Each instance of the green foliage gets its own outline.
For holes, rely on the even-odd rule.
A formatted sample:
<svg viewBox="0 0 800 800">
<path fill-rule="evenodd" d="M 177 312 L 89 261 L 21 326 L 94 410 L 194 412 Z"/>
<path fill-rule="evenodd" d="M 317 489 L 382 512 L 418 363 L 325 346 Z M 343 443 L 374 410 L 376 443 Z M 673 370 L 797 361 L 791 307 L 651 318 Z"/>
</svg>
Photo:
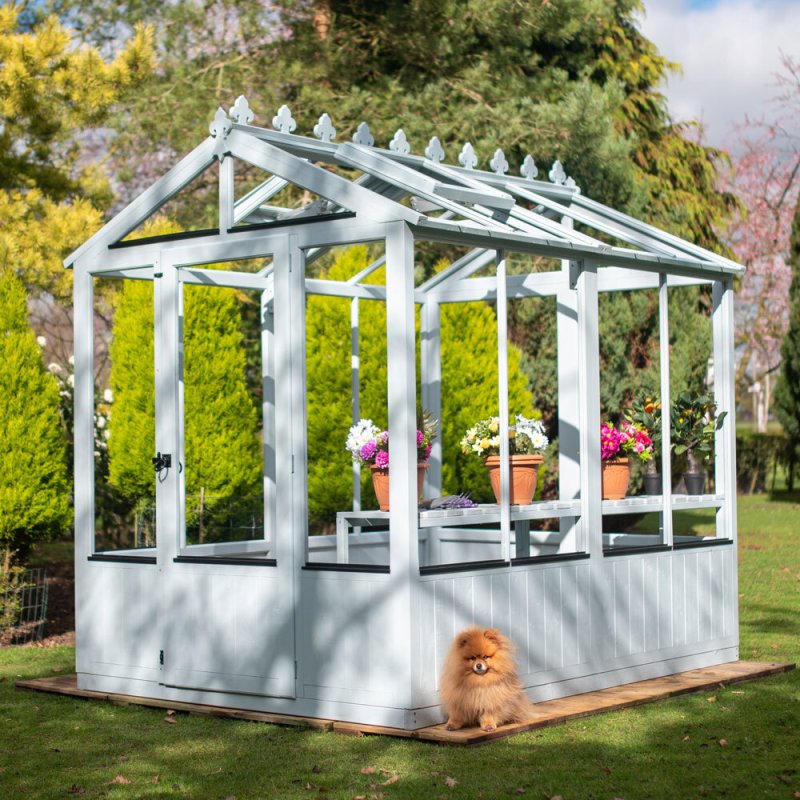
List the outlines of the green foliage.
<svg viewBox="0 0 800 800">
<path fill-rule="evenodd" d="M 191 286 L 185 288 L 185 352 L 184 356 L 185 408 L 186 491 L 188 495 L 198 494 L 201 488 L 208 497 L 207 506 L 259 493 L 261 465 L 256 410 L 247 392 L 244 377 L 245 366 L 238 303 L 233 290 Z M 110 422 L 109 455 L 109 481 L 132 501 L 152 498 L 155 491 L 154 474 L 151 462 L 155 449 L 153 347 L 153 285 L 147 282 L 126 281 L 117 301 L 110 354 L 112 364 L 110 381 L 115 400 Z"/>
<path fill-rule="evenodd" d="M 794 448 L 794 443 L 782 432 L 773 432 L 763 433 L 738 429 L 736 435 L 736 453 L 737 487 L 739 492 L 747 494 L 762 493 L 775 483 L 776 473 L 779 467 L 787 465 L 790 453 Z"/>
<path fill-rule="evenodd" d="M 634 397 L 630 407 L 625 410 L 624 417 L 628 422 L 637 425 L 647 433 L 653 442 L 653 453 L 655 458 L 661 454 L 662 432 L 662 404 L 657 396 Z"/>
<path fill-rule="evenodd" d="M 19 20 L 21 4 L 0 5 L 0 263 L 13 264 L 28 287 L 48 291 L 60 298 L 68 296 L 72 277 L 62 267 L 61 259 L 99 227 L 100 215 L 96 208 L 107 205 L 111 198 L 109 179 L 99 165 L 86 158 L 91 127 L 101 125 L 111 107 L 153 70 L 152 32 L 139 26 L 127 46 L 121 49 L 115 59 L 107 63 L 94 47 L 74 48 L 71 31 L 61 26 L 55 17 L 48 17 L 25 31 Z"/>
<path fill-rule="evenodd" d="M 330 521 L 336 511 L 349 507 L 352 487 L 350 457 L 344 445 L 352 421 L 350 355 L 350 300 L 312 296 L 307 300 L 307 394 L 309 457 L 309 515 L 312 522 Z M 483 304 L 445 304 L 441 310 L 442 360 L 442 417 L 440 427 L 443 455 L 443 493 L 450 495 L 469 490 L 475 500 L 488 499 L 492 496 L 484 466 L 478 460 L 460 453 L 459 443 L 466 430 L 477 420 L 497 413 L 497 339 L 495 315 L 491 308 Z M 386 318 L 383 302 L 362 300 L 359 304 L 360 390 L 360 417 L 369 418 L 382 429 L 387 425 Z M 513 345 L 509 347 L 509 404 L 513 412 L 533 416 L 533 405 L 520 364 L 521 352 Z M 326 275 L 330 280 L 343 280 L 367 265 L 367 248 L 359 246 L 342 251 Z M 367 502 L 373 501 L 367 470 L 363 470 L 363 496 Z M 369 282 L 382 283 L 384 273 L 381 269 L 370 276 Z"/>
<path fill-rule="evenodd" d="M 677 456 L 690 452 L 697 452 L 708 458 L 713 452 L 715 432 L 720 429 L 727 413 L 716 414 L 716 404 L 711 393 L 697 393 L 688 391 L 680 394 L 671 407 L 671 436 L 673 449 Z"/>
<path fill-rule="evenodd" d="M 0 271 L 0 415 L 0 542 L 8 554 L 12 551 L 23 551 L 33 542 L 60 532 L 70 525 L 72 516 L 69 501 L 70 488 L 67 474 L 65 437 L 59 413 L 59 393 L 55 378 L 44 369 L 41 350 L 27 322 L 26 300 L 23 285 L 11 270 Z"/>
<path fill-rule="evenodd" d="M 782 364 L 775 392 L 775 410 L 786 434 L 793 446 L 789 453 L 789 488 L 792 490 L 796 464 L 800 464 L 800 205 L 797 206 L 793 222 L 788 261 L 792 268 L 792 281 L 790 290 L 789 327 L 781 346 Z"/>
</svg>

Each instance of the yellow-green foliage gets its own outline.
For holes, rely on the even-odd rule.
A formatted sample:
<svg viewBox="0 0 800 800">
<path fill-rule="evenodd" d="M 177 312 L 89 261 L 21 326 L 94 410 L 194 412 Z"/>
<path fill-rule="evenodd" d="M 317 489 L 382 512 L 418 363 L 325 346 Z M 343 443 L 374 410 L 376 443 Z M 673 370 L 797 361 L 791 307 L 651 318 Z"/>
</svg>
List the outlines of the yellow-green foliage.
<svg viewBox="0 0 800 800">
<path fill-rule="evenodd" d="M 256 410 L 247 392 L 244 378 L 245 362 L 238 304 L 234 290 L 192 286 L 185 291 L 185 409 L 186 493 L 195 496 L 202 488 L 208 497 L 208 504 L 232 498 L 243 498 L 260 492 L 261 461 Z M 110 350 L 112 366 L 110 382 L 115 399 L 110 423 L 109 454 L 110 482 L 131 500 L 150 498 L 155 492 L 154 474 L 150 459 L 155 451 L 153 337 L 153 285 L 147 282 L 127 281 L 118 298 L 114 319 L 114 335 Z"/>
<path fill-rule="evenodd" d="M 312 521 L 330 521 L 335 511 L 350 507 L 351 480 L 350 457 L 344 446 L 351 420 L 350 321 L 350 300 L 310 296 L 307 303 L 307 365 L 309 469 L 309 514 Z M 469 491 L 477 499 L 489 498 L 491 491 L 481 460 L 460 454 L 458 444 L 465 431 L 478 420 L 497 412 L 497 338 L 495 313 L 484 303 L 446 305 L 442 309 L 442 416 L 439 433 L 443 444 L 443 494 Z M 384 428 L 387 422 L 386 319 L 384 302 L 361 300 L 359 304 L 360 386 L 361 416 Z M 533 405 L 520 364 L 521 352 L 509 344 L 509 402 L 512 413 L 533 414 Z M 342 251 L 325 277 L 332 280 L 345 280 L 367 265 L 367 247 L 359 246 Z M 366 282 L 384 284 L 385 273 L 381 268 Z M 369 475 L 364 475 L 365 500 L 372 501 Z"/>
<path fill-rule="evenodd" d="M 98 228 L 102 217 L 96 208 L 106 206 L 111 198 L 109 182 L 99 166 L 79 166 L 83 150 L 82 135 L 91 135 L 91 127 L 101 124 L 107 111 L 122 95 L 153 71 L 154 61 L 152 34 L 148 27 L 138 26 L 132 39 L 111 62 L 106 62 L 95 48 L 74 46 L 70 32 L 51 16 L 28 32 L 19 31 L 19 7 L 11 3 L 0 7 L 0 264 L 14 266 L 27 286 L 66 298 L 71 284 L 69 273 L 65 274 L 60 260 Z"/>
<path fill-rule="evenodd" d="M 0 543 L 11 551 L 27 546 L 30 542 L 57 532 L 69 525 L 71 518 L 64 432 L 59 415 L 59 390 L 54 377 L 45 370 L 39 345 L 27 322 L 25 291 L 12 270 L 0 270 Z"/>
</svg>

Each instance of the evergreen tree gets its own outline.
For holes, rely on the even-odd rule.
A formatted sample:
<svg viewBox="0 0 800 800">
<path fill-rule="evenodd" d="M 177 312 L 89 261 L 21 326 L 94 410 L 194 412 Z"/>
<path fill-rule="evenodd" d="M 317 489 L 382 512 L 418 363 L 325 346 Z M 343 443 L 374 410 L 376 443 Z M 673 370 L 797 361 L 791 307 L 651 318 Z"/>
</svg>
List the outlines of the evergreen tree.
<svg viewBox="0 0 800 800">
<path fill-rule="evenodd" d="M 67 474 L 65 436 L 59 413 L 59 391 L 55 378 L 45 370 L 40 347 L 28 324 L 25 292 L 22 283 L 10 269 L 4 269 L 0 274 L 0 414 L 0 542 L 3 548 L 2 574 L 7 575 L 10 561 L 16 551 L 25 551 L 33 542 L 64 530 L 72 522 L 69 503 L 70 487 Z"/>
<path fill-rule="evenodd" d="M 185 288 L 184 357 L 185 409 L 186 495 L 204 494 L 206 509 L 260 494 L 261 462 L 257 414 L 245 384 L 245 360 L 238 303 L 234 290 L 190 286 Z M 111 387 L 115 398 L 109 429 L 109 481 L 131 501 L 150 501 L 156 492 L 151 461 L 154 450 L 153 286 L 149 282 L 126 281 L 117 301 L 114 336 L 111 346 Z"/>
<path fill-rule="evenodd" d="M 782 342 L 781 351 L 782 358 L 781 371 L 775 390 L 775 406 L 777 415 L 783 427 L 789 443 L 788 461 L 789 459 L 788 489 L 793 490 L 795 467 L 800 461 L 800 204 L 795 211 L 792 227 L 789 258 L 787 259 L 792 269 L 792 281 L 790 291 L 789 328 Z"/>
<path fill-rule="evenodd" d="M 311 296 L 307 302 L 307 399 L 309 455 L 309 516 L 313 523 L 331 521 L 336 511 L 349 507 L 352 487 L 350 457 L 344 445 L 351 422 L 350 301 L 346 299 Z M 442 356 L 442 417 L 439 429 L 443 447 L 443 494 L 470 491 L 475 500 L 489 500 L 492 495 L 485 469 L 478 458 L 461 454 L 458 442 L 475 421 L 498 413 L 496 317 L 490 306 L 480 303 L 443 305 L 441 316 Z M 381 429 L 387 425 L 386 314 L 384 302 L 362 300 L 359 304 L 360 394 L 361 418 L 371 418 Z M 509 346 L 509 405 L 511 412 L 531 416 L 534 407 L 520 366 L 521 354 L 518 348 Z M 341 251 L 325 277 L 343 281 L 367 265 L 367 248 L 362 246 Z M 364 501 L 368 502 L 372 491 L 368 470 L 362 470 Z M 369 277 L 368 283 L 384 283 L 385 272 L 379 269 Z"/>
<path fill-rule="evenodd" d="M 72 33 L 51 16 L 29 27 L 20 20 L 23 5 L 13 3 L 0 5 L 0 263 L 12 264 L 27 287 L 63 298 L 70 294 L 71 273 L 63 269 L 62 258 L 101 226 L 100 208 L 106 207 L 111 200 L 110 181 L 100 165 L 89 163 L 104 150 L 103 137 L 90 130 L 102 124 L 110 108 L 153 70 L 152 33 L 140 26 L 112 62 L 106 62 L 96 48 L 74 48 Z"/>
</svg>

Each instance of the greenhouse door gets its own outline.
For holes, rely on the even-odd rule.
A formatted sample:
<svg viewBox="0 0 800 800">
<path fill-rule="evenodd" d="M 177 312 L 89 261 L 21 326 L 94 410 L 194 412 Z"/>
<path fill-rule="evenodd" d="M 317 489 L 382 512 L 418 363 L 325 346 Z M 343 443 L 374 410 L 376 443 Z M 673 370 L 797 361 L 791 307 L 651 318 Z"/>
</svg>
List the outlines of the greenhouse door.
<svg viewBox="0 0 800 800">
<path fill-rule="evenodd" d="M 273 375 L 274 331 L 270 286 L 259 287 L 257 275 L 241 275 L 163 266 L 156 284 L 156 431 L 158 488 L 159 556 L 163 617 L 162 683 L 167 686 L 205 691 L 284 697 L 295 697 L 294 609 L 291 540 L 286 529 L 276 531 L 276 496 L 289 475 L 276 475 L 276 406 L 273 387 L 281 376 Z"/>
</svg>

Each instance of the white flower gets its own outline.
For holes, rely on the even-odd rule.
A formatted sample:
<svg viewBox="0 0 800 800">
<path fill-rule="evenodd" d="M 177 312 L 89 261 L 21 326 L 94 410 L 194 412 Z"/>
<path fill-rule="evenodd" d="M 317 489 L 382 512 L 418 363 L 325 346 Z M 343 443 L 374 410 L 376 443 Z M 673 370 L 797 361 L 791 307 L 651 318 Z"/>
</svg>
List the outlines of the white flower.
<svg viewBox="0 0 800 800">
<path fill-rule="evenodd" d="M 74 355 L 70 355 L 68 361 L 70 365 L 74 365 Z"/>
<path fill-rule="evenodd" d="M 103 436 L 107 441 L 110 437 L 110 431 L 109 429 L 105 429 L 103 432 Z"/>
<path fill-rule="evenodd" d="M 48 371 L 54 375 L 63 372 L 63 368 L 58 363 L 52 362 L 47 366 Z"/>
<path fill-rule="evenodd" d="M 354 455 L 358 455 L 363 445 L 374 439 L 380 431 L 378 427 L 374 425 L 371 419 L 362 419 L 351 427 L 346 442 L 346 449 Z"/>
<path fill-rule="evenodd" d="M 67 382 L 70 387 L 74 387 L 74 376 L 75 375 L 71 374 L 67 376 Z"/>
<path fill-rule="evenodd" d="M 45 337 L 43 336 L 38 336 L 37 338 L 37 342 L 43 349 L 46 345 L 47 341 Z"/>
<path fill-rule="evenodd" d="M 98 429 L 102 429 L 105 428 L 106 424 L 106 419 L 103 415 L 99 415 L 96 421 L 96 425 Z"/>
<path fill-rule="evenodd" d="M 104 389 L 103 398 L 106 403 L 113 403 L 113 393 L 111 388 Z"/>
</svg>

